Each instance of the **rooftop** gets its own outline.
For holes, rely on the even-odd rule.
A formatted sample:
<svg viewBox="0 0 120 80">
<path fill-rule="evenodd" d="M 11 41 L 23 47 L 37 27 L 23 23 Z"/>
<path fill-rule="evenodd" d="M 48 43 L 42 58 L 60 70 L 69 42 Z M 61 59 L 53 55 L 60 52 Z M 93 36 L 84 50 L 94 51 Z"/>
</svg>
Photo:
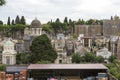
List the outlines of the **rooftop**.
<svg viewBox="0 0 120 80">
<path fill-rule="evenodd" d="M 19 66 L 15 65 L 17 66 L 7 66 L 6 68 L 6 72 L 21 72 L 23 70 L 27 69 L 27 68 L 26 64 L 25 66 Z"/>
<path fill-rule="evenodd" d="M 107 67 L 102 64 L 30 64 L 27 69 L 109 69 Z"/>
</svg>

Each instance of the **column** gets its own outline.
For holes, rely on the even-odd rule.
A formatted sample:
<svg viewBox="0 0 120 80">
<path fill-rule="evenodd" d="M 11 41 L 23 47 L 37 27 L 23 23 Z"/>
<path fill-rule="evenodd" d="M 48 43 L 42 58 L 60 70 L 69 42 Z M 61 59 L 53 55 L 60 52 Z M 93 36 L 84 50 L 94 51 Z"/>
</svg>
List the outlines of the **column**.
<svg viewBox="0 0 120 80">
<path fill-rule="evenodd" d="M 89 39 L 88 46 L 91 47 L 91 39 Z"/>
</svg>

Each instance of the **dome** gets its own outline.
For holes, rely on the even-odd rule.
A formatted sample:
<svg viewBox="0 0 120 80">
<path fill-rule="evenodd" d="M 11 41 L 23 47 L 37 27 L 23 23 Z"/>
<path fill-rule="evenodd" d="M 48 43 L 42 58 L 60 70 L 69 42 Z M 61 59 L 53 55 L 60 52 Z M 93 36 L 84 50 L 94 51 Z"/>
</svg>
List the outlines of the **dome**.
<svg viewBox="0 0 120 80">
<path fill-rule="evenodd" d="M 10 41 L 6 41 L 5 44 L 7 46 L 14 46 L 14 43 L 13 42 L 9 40 Z"/>
<path fill-rule="evenodd" d="M 41 26 L 41 24 L 39 20 L 35 19 L 36 20 L 33 20 L 31 24 L 31 28 L 40 28 Z"/>
</svg>

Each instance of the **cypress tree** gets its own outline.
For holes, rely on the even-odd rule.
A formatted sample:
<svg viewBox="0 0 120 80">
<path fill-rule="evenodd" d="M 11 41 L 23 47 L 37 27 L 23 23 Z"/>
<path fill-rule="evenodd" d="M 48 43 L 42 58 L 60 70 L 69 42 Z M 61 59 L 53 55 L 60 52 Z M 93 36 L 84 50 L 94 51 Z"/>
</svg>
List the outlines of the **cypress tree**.
<svg viewBox="0 0 120 80">
<path fill-rule="evenodd" d="M 7 25 L 8 25 L 12 24 L 10 22 L 10 17 L 8 17 Z"/>
<path fill-rule="evenodd" d="M 55 22 L 60 22 L 59 18 L 57 18 Z"/>
<path fill-rule="evenodd" d="M 67 17 L 65 17 L 64 22 L 65 23 L 69 24 L 68 23 L 68 21 Z"/>
<path fill-rule="evenodd" d="M 20 24 L 20 19 L 18 15 L 17 16 L 15 20 L 15 24 Z"/>
<path fill-rule="evenodd" d="M 21 24 L 25 25 L 26 23 L 24 16 L 22 16 L 21 19 L 20 23 L 21 21 Z"/>
<path fill-rule="evenodd" d="M 15 23 L 13 18 L 12 23 L 13 26 Z"/>
</svg>

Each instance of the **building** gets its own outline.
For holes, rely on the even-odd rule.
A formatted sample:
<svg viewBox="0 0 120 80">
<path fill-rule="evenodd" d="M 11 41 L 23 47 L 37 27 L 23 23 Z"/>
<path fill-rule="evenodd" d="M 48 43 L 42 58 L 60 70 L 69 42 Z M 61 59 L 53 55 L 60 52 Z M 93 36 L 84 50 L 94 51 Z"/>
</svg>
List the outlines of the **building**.
<svg viewBox="0 0 120 80">
<path fill-rule="evenodd" d="M 24 48 L 25 49 L 23 40 L 18 40 L 16 44 L 15 45 L 15 50 L 18 52 L 16 53 L 20 53 L 24 52 Z"/>
<path fill-rule="evenodd" d="M 115 16 L 114 19 L 108 20 L 103 20 L 103 35 L 105 36 L 109 36 L 119 34 L 120 30 L 120 19 L 117 18 L 117 16 Z"/>
<path fill-rule="evenodd" d="M 117 45 L 117 56 L 120 61 L 120 36 L 117 43 L 118 47 Z"/>
<path fill-rule="evenodd" d="M 32 21 L 30 26 L 26 28 L 25 27 L 24 34 L 24 35 L 37 36 L 41 35 L 42 33 L 42 26 L 39 20 L 37 20 L 37 17 L 36 19 Z"/>
<path fill-rule="evenodd" d="M 85 78 L 92 77 L 96 77 L 98 73 L 106 73 L 107 75 L 108 71 L 108 68 L 102 64 L 33 64 L 29 65 L 27 69 L 28 71 L 28 79 L 41 80 L 48 80 L 46 79 L 50 80 L 48 79 L 53 78 L 60 80 L 83 80 Z"/>
<path fill-rule="evenodd" d="M 54 44 L 55 46 L 54 47 L 58 55 L 57 59 L 56 59 L 55 63 L 66 63 L 66 57 L 67 53 L 66 55 L 65 44 L 65 38 L 63 34 L 57 34 L 57 39 L 55 39 Z"/>
<path fill-rule="evenodd" d="M 2 58 L 2 62 L 3 64 L 12 65 L 16 64 L 16 53 L 17 53 L 14 48 L 15 47 L 15 43 L 9 38 L 5 40 L 3 44 Z"/>
<path fill-rule="evenodd" d="M 75 25 L 75 29 L 74 33 L 78 35 L 81 34 L 83 34 L 85 36 L 93 37 L 97 35 L 101 35 L 102 33 L 102 26 L 100 25 Z"/>
<path fill-rule="evenodd" d="M 110 36 L 110 50 L 114 56 L 115 55 L 117 54 L 117 49 L 118 43 L 117 45 L 119 37 L 117 36 Z"/>
<path fill-rule="evenodd" d="M 75 53 L 79 54 L 79 55 L 83 56 L 89 52 L 91 51 L 87 48 L 81 45 L 80 45 L 78 46 L 77 47 L 75 51 Z"/>
<path fill-rule="evenodd" d="M 31 50 L 29 49 L 31 44 L 32 44 L 32 40 L 33 41 L 35 37 L 42 35 L 42 26 L 39 20 L 36 19 L 32 21 L 30 26 L 26 28 L 25 27 L 24 34 L 24 38 L 23 36 L 24 44 L 24 48 L 26 49 L 23 49 L 27 52 L 29 52 Z"/>
<path fill-rule="evenodd" d="M 109 51 L 108 50 L 108 49 L 104 47 L 104 48 L 99 50 L 96 52 L 96 56 L 101 56 L 105 59 L 107 59 L 113 54 Z"/>
</svg>

